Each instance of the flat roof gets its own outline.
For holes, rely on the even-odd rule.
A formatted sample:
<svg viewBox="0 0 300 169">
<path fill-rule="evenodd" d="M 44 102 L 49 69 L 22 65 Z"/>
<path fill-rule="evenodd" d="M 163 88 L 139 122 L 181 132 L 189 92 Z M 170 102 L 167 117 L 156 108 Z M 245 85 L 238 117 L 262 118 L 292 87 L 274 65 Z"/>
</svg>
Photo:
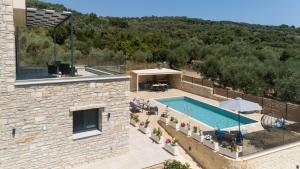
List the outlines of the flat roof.
<svg viewBox="0 0 300 169">
<path fill-rule="evenodd" d="M 137 70 L 133 70 L 132 73 L 134 73 L 138 75 L 160 75 L 175 74 L 182 74 L 182 72 L 181 71 L 173 70 L 174 69 L 160 68 L 162 69 L 156 68 L 158 69 L 149 69 Z"/>
</svg>

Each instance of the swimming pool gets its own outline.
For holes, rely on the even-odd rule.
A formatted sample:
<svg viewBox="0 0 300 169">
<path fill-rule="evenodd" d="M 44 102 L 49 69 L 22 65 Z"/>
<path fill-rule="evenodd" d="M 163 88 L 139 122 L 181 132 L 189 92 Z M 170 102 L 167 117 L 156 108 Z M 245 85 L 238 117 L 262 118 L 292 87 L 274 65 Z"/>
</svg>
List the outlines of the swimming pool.
<svg viewBox="0 0 300 169">
<path fill-rule="evenodd" d="M 157 99 L 157 101 L 169 107 L 185 114 L 213 128 L 223 129 L 238 126 L 238 115 L 234 113 L 219 108 L 193 99 L 188 97 L 177 97 L 175 98 Z M 251 124 L 252 123 L 256 123 L 257 121 L 248 118 L 243 116 L 242 115 L 240 119 L 241 125 Z"/>
</svg>

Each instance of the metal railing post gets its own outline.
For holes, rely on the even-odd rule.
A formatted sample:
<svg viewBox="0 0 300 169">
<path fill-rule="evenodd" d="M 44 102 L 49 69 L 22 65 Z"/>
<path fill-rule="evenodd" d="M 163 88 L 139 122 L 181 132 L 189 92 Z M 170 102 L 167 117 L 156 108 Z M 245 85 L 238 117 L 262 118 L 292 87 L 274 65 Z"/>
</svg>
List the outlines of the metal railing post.
<svg viewBox="0 0 300 169">
<path fill-rule="evenodd" d="M 227 93 L 226 96 L 227 94 L 227 98 L 229 98 L 229 89 L 226 89 Z"/>
<path fill-rule="evenodd" d="M 288 118 L 287 119 L 288 116 L 288 103 L 286 103 L 286 121 Z"/>
</svg>

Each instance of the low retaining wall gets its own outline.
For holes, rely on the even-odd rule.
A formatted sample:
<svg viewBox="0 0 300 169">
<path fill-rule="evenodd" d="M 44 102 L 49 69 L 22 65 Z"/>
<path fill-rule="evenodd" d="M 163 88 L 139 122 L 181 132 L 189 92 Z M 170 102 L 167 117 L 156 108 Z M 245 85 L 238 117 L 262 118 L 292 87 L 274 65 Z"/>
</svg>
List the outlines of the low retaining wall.
<svg viewBox="0 0 300 169">
<path fill-rule="evenodd" d="M 292 146 L 288 148 L 278 151 L 274 151 L 269 153 L 264 153 L 264 151 L 260 153 L 243 158 L 243 157 L 239 159 L 235 160 L 224 156 L 219 154 L 220 153 L 215 152 L 206 146 L 190 137 L 186 137 L 183 133 L 179 131 L 175 131 L 174 129 L 167 125 L 166 125 L 160 121 L 158 123 L 166 130 L 169 135 L 178 139 L 181 146 L 195 161 L 205 169 L 296 169 L 298 164 L 300 166 L 300 146 Z"/>
<path fill-rule="evenodd" d="M 178 88 L 179 85 L 177 85 L 176 84 L 177 88 L 190 93 L 201 96 L 215 100 L 220 101 L 228 100 L 226 98 L 214 95 L 213 92 L 213 88 L 211 88 L 204 86 L 199 85 L 184 81 L 182 81 L 181 84 L 180 88 Z"/>
</svg>

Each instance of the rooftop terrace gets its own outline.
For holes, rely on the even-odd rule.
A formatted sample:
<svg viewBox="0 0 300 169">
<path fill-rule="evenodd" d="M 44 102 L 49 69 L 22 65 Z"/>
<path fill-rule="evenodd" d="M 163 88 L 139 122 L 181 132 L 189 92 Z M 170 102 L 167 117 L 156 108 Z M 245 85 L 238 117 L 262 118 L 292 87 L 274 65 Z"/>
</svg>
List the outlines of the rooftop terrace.
<svg viewBox="0 0 300 169">
<path fill-rule="evenodd" d="M 54 74 L 56 75 L 49 74 L 47 68 L 24 68 L 19 71 L 21 72 L 17 74 L 17 78 L 16 85 L 22 85 L 43 84 L 56 83 L 75 82 L 86 81 L 103 80 L 124 79 L 128 79 L 129 77 L 121 72 L 116 70 L 117 71 L 114 71 L 100 67 L 77 66 L 76 66 L 76 73 L 72 76 L 68 75 Z"/>
</svg>

